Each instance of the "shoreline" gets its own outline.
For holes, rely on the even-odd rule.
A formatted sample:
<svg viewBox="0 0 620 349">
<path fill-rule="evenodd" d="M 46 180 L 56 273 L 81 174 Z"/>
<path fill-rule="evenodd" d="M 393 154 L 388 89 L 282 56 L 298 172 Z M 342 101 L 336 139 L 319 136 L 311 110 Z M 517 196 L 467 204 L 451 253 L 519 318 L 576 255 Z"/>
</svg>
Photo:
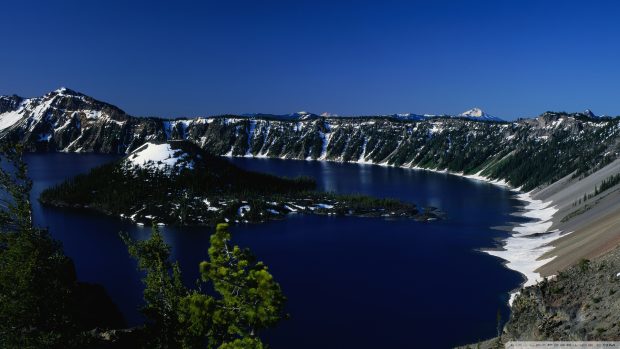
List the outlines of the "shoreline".
<svg viewBox="0 0 620 349">
<path fill-rule="evenodd" d="M 412 166 L 411 163 L 399 166 L 392 165 L 385 163 L 376 163 L 361 159 L 357 161 L 344 161 L 322 158 L 313 159 L 309 158 L 304 159 L 280 157 L 271 157 L 261 154 L 257 156 L 245 154 L 241 155 L 226 154 L 220 157 L 236 158 L 271 159 L 302 161 L 329 162 L 343 164 L 369 165 L 376 166 L 398 168 L 410 170 L 419 170 L 451 175 L 492 184 L 508 190 L 514 194 L 519 201 L 524 202 L 513 215 L 529 218 L 531 221 L 520 223 L 507 223 L 503 230 L 509 232 L 509 236 L 500 240 L 497 246 L 491 248 L 477 249 L 479 251 L 498 258 L 506 268 L 517 272 L 523 276 L 524 280 L 520 285 L 510 293 L 509 306 L 522 287 L 533 285 L 544 278 L 536 270 L 553 260 L 556 256 L 539 260 L 544 254 L 554 249 L 550 243 L 569 234 L 558 230 L 550 231 L 546 230 L 553 225 L 553 217 L 558 211 L 553 201 L 544 201 L 532 198 L 532 191 L 525 193 L 513 187 L 504 180 L 495 180 L 479 175 L 483 170 L 475 174 L 466 175 L 461 172 L 455 172 Z"/>
<path fill-rule="evenodd" d="M 312 159 L 300 159 L 276 157 L 245 155 L 223 155 L 227 157 L 254 158 L 343 163 L 363 165 L 368 165 L 426 171 L 451 175 L 492 184 L 506 189 L 514 193 L 517 199 L 523 203 L 520 210 L 514 213 L 522 217 L 530 218 L 528 222 L 510 224 L 506 226 L 510 236 L 502 240 L 500 245 L 491 249 L 479 249 L 483 253 L 500 258 L 506 268 L 517 272 L 523 276 L 524 280 L 519 287 L 510 293 L 509 303 L 510 307 L 514 299 L 519 293 L 521 288 L 533 285 L 544 279 L 536 270 L 553 260 L 556 256 L 544 259 L 539 258 L 554 248 L 550 243 L 561 237 L 571 234 L 557 230 L 547 231 L 553 224 L 554 215 L 559 211 L 553 201 L 544 201 L 532 198 L 532 191 L 526 193 L 517 188 L 512 187 L 506 180 L 495 180 L 479 175 L 483 170 L 471 175 L 445 170 L 432 169 L 408 165 L 396 166 L 385 163 L 376 163 L 364 160 L 352 161 L 341 161 L 322 158 Z"/>
</svg>

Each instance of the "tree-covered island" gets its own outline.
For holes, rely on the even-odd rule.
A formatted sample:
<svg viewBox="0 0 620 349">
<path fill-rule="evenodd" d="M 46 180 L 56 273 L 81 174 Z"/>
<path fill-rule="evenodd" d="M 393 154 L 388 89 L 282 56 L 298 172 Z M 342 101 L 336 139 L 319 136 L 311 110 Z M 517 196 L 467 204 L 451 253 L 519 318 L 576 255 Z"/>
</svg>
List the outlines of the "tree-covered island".
<svg viewBox="0 0 620 349">
<path fill-rule="evenodd" d="M 215 226 L 218 222 L 241 223 L 254 223 L 283 218 L 288 214 L 297 213 L 370 217 L 411 218 L 423 221 L 438 219 L 442 214 L 435 208 L 419 209 L 413 204 L 390 199 L 381 199 L 358 195 L 340 195 L 316 190 L 316 183 L 313 179 L 304 177 L 292 179 L 243 170 L 223 158 L 211 155 L 190 142 L 181 141 L 161 143 L 148 142 L 119 161 L 93 169 L 87 174 L 78 176 L 43 192 L 40 197 L 41 203 L 58 207 L 85 208 L 131 220 L 141 224 L 161 223 L 179 225 L 198 225 Z"/>
</svg>

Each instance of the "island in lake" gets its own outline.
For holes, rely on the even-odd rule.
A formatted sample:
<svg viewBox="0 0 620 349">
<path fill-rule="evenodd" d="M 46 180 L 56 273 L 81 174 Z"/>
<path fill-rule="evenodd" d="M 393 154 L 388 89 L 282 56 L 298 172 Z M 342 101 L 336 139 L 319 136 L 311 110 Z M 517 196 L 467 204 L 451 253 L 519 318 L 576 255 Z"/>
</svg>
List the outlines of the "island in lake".
<svg viewBox="0 0 620 349">
<path fill-rule="evenodd" d="M 203 225 L 212 226 L 220 222 L 241 223 L 254 223 L 283 218 L 288 214 L 299 213 L 326 215 L 398 218 L 410 218 L 421 221 L 436 220 L 444 215 L 437 209 L 430 207 L 420 210 L 413 204 L 391 199 L 381 199 L 360 195 L 346 195 L 317 191 L 315 180 L 304 177 L 291 179 L 244 170 L 232 164 L 226 159 L 212 155 L 191 142 L 185 141 L 147 142 L 117 162 L 99 167 L 44 191 L 39 198 L 42 203 L 58 207 L 89 209 L 135 221 L 139 224 Z"/>
</svg>

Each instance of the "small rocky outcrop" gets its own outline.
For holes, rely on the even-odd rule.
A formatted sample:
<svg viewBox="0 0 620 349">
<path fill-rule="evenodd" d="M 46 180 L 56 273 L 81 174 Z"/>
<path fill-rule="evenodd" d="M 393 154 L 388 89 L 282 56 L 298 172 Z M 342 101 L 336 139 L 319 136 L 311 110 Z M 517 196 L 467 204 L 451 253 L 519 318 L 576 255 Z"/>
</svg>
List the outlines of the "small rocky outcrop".
<svg viewBox="0 0 620 349">
<path fill-rule="evenodd" d="M 511 316 L 500 338 L 495 338 L 481 343 L 469 345 L 463 348 L 503 348 L 505 343 L 512 341 L 620 341 L 620 247 L 593 261 L 583 260 L 576 265 L 560 273 L 555 277 L 541 282 L 536 285 L 523 289 L 513 302 Z"/>
</svg>

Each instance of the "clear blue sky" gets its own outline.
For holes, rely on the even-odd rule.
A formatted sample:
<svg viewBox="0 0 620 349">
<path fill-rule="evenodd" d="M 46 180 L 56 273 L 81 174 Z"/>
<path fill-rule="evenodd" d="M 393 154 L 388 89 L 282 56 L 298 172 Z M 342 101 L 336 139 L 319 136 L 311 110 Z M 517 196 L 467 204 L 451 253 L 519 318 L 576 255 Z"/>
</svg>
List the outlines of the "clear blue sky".
<svg viewBox="0 0 620 349">
<path fill-rule="evenodd" d="M 598 114 L 620 115 L 620 1 L 487 0 L 363 1 L 246 0 L 196 1 L 114 1 L 110 0 L 16 1 L 3 0 L 0 4 L 0 30 L 3 35 L 0 51 L 0 94 L 41 95 L 62 85 L 114 104 L 135 115 L 184 116 L 253 112 L 284 113 L 303 110 L 351 115 L 405 112 L 428 113 L 458 113 L 475 106 L 507 119 L 537 115 L 546 110 L 580 111 L 588 107 Z"/>
</svg>

